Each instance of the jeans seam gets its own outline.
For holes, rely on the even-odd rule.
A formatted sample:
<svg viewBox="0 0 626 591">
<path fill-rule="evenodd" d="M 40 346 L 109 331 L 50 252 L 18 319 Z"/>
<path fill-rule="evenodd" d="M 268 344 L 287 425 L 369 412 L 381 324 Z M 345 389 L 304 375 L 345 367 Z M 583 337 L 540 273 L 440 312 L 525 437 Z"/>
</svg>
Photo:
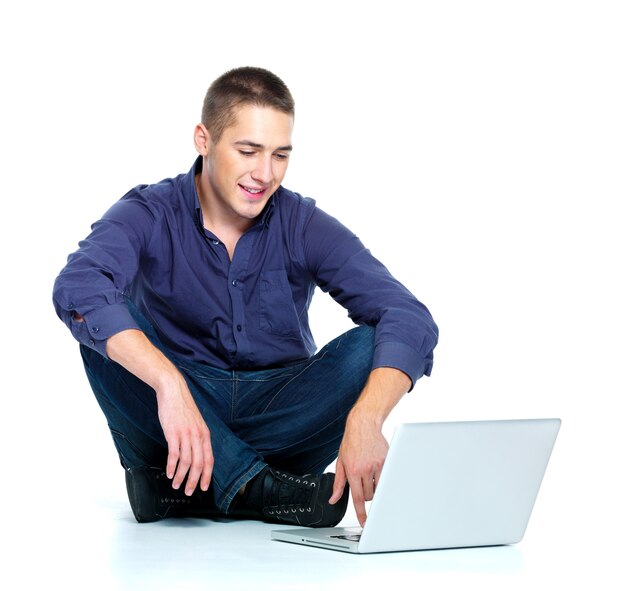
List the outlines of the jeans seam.
<svg viewBox="0 0 626 591">
<path fill-rule="evenodd" d="M 315 358 L 308 364 L 298 373 L 292 376 L 274 395 L 267 404 L 260 414 L 265 414 L 269 408 L 272 403 L 281 392 L 294 380 L 300 376 L 317 362 L 322 360 L 326 355 L 327 351 L 323 351 L 325 352 L 320 356 Z"/>
<path fill-rule="evenodd" d="M 208 375 L 206 375 L 189 368 L 185 366 L 179 366 L 179 369 L 183 370 L 184 372 L 188 373 L 196 378 L 201 380 L 226 382 L 231 381 L 232 377 L 224 378 L 215 377 Z"/>
<path fill-rule="evenodd" d="M 246 383 L 259 383 L 275 381 L 284 379 L 287 377 L 292 377 L 295 374 L 285 374 L 283 375 L 279 375 L 275 377 L 262 379 L 248 379 L 244 378 L 242 379 L 238 378 L 238 382 L 239 381 Z"/>
</svg>

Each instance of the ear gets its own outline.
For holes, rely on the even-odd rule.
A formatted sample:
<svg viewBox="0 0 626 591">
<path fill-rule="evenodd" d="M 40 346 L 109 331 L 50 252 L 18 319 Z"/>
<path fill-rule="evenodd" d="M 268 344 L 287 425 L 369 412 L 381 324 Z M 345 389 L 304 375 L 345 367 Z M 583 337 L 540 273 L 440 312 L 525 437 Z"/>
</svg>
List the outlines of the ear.
<svg viewBox="0 0 626 591">
<path fill-rule="evenodd" d="M 195 127 L 194 132 L 194 144 L 198 153 L 204 157 L 208 155 L 211 144 L 211 140 L 210 135 L 207 129 L 204 125 L 200 123 Z"/>
</svg>

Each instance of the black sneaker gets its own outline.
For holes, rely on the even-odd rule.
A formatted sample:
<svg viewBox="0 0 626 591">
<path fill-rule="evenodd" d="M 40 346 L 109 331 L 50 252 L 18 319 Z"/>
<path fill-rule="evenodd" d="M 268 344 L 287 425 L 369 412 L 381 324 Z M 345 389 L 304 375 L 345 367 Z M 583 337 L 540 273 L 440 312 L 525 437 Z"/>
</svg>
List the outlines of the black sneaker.
<svg viewBox="0 0 626 591">
<path fill-rule="evenodd" d="M 335 474 L 331 473 L 299 476 L 284 471 L 266 467 L 252 480 L 237 506 L 258 511 L 267 522 L 289 524 L 311 527 L 331 527 L 340 522 L 346 512 L 349 494 L 349 489 L 347 484 L 340 500 L 334 505 L 327 503 L 332 495 Z"/>
<path fill-rule="evenodd" d="M 188 497 L 184 492 L 185 480 L 177 491 L 172 488 L 171 482 L 162 468 L 141 466 L 125 470 L 126 486 L 132 511 L 137 521 L 141 523 L 155 522 L 168 517 L 180 517 L 240 519 L 263 519 L 259 512 L 242 507 L 236 507 L 227 514 L 220 511 L 215 505 L 212 488 L 205 492 L 197 487 L 192 495 Z"/>
</svg>

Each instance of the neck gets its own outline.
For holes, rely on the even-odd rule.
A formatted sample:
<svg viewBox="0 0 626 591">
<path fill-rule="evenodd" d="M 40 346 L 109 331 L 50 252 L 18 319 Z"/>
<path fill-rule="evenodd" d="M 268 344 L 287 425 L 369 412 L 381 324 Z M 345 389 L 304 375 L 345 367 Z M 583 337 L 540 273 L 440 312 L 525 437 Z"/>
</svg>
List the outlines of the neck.
<svg viewBox="0 0 626 591">
<path fill-rule="evenodd" d="M 214 234 L 225 246 L 228 252 L 230 259 L 232 260 L 237 242 L 246 231 L 254 224 L 256 220 L 248 220 L 227 215 L 222 212 L 219 207 L 215 207 L 214 203 L 208 196 L 210 189 L 206 187 L 201 174 L 195 175 L 195 183 L 202 213 L 203 223 L 204 228 Z M 204 179 L 207 186 L 208 184 L 208 179 Z"/>
</svg>

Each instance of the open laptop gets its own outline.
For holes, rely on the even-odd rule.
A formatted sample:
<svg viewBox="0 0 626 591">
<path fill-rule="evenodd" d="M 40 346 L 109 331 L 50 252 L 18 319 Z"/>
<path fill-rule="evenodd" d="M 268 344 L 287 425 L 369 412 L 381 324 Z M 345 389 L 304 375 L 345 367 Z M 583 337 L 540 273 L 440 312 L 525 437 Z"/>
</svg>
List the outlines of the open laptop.
<svg viewBox="0 0 626 591">
<path fill-rule="evenodd" d="M 271 531 L 271 539 L 354 553 L 365 553 L 501 545 L 518 543 L 524 535 L 561 423 L 560 419 L 526 419 L 514 420 L 401 424 L 396 428 L 364 528 L 292 528 Z"/>
</svg>

